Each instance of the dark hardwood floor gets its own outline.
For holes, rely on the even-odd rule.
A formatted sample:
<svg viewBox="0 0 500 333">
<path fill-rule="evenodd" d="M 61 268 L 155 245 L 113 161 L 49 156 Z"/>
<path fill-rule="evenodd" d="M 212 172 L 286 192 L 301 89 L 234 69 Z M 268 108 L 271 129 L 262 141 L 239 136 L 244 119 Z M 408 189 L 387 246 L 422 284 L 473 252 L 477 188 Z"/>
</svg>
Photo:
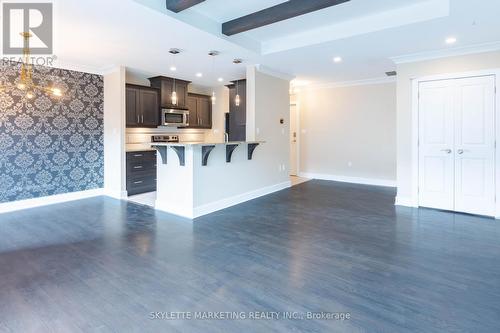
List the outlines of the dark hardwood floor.
<svg viewBox="0 0 500 333">
<path fill-rule="evenodd" d="M 391 189 L 318 181 L 312 181 L 292 188 L 197 219 L 193 222 L 154 211 L 147 207 L 102 197 L 0 215 L 0 332 L 366 332 L 498 332 L 500 328 L 500 222 L 492 219 L 423 209 L 398 208 L 393 205 L 395 193 Z M 171 311 L 252 311 L 343 312 L 351 314 L 351 320 L 153 320 L 149 313 Z"/>
</svg>

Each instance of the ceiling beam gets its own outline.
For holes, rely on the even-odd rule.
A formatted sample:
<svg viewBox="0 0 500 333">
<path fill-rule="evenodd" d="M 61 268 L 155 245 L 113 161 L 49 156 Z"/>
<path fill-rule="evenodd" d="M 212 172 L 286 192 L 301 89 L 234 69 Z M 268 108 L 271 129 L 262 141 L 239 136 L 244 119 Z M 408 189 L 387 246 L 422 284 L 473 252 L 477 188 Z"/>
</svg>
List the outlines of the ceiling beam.
<svg viewBox="0 0 500 333">
<path fill-rule="evenodd" d="M 166 3 L 167 9 L 176 13 L 177 13 L 189 8 L 198 4 L 205 1 L 206 0 L 166 0 Z"/>
<path fill-rule="evenodd" d="M 253 29 L 271 24 L 305 14 L 322 9 L 350 1 L 351 0 L 290 0 L 285 2 L 245 16 L 226 22 L 222 24 L 222 34 L 229 36 Z"/>
</svg>

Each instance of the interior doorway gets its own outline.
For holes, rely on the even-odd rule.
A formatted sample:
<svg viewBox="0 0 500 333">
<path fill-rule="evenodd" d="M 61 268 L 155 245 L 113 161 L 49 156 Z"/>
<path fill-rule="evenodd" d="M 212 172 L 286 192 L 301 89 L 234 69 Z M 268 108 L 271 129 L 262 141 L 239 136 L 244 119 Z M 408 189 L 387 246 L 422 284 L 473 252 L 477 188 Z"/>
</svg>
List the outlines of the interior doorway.
<svg viewBox="0 0 500 333">
<path fill-rule="evenodd" d="M 298 112 L 299 112 L 297 104 L 291 104 L 290 107 L 290 176 L 298 176 L 299 172 L 299 164 L 298 160 L 299 156 L 298 139 L 298 135 L 297 131 L 298 131 L 299 116 Z"/>
</svg>

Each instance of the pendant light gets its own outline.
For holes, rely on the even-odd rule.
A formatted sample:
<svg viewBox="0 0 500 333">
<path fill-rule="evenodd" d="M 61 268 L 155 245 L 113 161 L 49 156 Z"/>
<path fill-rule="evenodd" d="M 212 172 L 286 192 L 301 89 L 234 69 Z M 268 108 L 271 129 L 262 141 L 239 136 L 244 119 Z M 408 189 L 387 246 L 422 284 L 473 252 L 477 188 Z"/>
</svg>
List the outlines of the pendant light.
<svg viewBox="0 0 500 333">
<path fill-rule="evenodd" d="M 236 91 L 235 102 L 235 106 L 238 107 L 240 106 L 240 102 L 239 89 L 239 82 L 237 79 L 236 84 Z"/>
<path fill-rule="evenodd" d="M 171 103 L 176 106 L 178 102 L 175 83 L 175 78 L 173 78 L 173 89 L 171 97 Z"/>
<path fill-rule="evenodd" d="M 212 78 L 214 73 L 214 68 L 215 56 L 219 55 L 219 52 L 214 50 L 209 52 L 209 56 L 213 57 L 212 58 L 212 68 L 211 73 L 212 71 Z M 215 105 L 216 103 L 216 96 L 214 88 L 213 89 L 211 99 L 212 105 Z"/>
<path fill-rule="evenodd" d="M 54 86 L 48 87 L 40 86 L 34 83 L 33 78 L 33 65 L 31 61 L 31 55 L 29 43 L 29 38 L 31 38 L 32 34 L 28 32 L 21 32 L 20 34 L 23 38 L 24 42 L 23 49 L 23 57 L 21 65 L 21 70 L 20 77 L 19 81 L 17 85 L 5 84 L 0 84 L 0 90 L 11 89 L 18 89 L 22 91 L 26 91 L 25 96 L 26 99 L 33 99 L 35 96 L 35 91 L 41 91 L 54 97 L 62 97 L 62 90 Z"/>
<path fill-rule="evenodd" d="M 177 93 L 176 94 L 175 76 L 173 79 L 173 85 L 171 97 L 171 101 L 172 105 L 177 106 L 178 102 Z M 180 50 L 175 48 L 169 50 L 169 53 L 173 55 L 171 56 L 174 57 L 173 64 L 171 67 L 171 70 L 174 71 L 176 70 L 175 59 L 175 55 L 179 54 L 180 52 Z"/>
</svg>

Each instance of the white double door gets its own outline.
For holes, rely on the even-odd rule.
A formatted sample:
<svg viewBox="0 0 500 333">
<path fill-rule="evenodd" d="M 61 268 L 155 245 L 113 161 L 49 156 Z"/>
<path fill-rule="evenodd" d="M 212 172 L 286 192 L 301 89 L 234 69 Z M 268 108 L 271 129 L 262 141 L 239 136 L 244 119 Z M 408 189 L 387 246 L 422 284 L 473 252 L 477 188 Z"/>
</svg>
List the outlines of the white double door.
<svg viewBox="0 0 500 333">
<path fill-rule="evenodd" d="M 490 76 L 423 82 L 419 83 L 419 206 L 477 214 L 484 215 L 495 215 L 495 76 Z"/>
</svg>

